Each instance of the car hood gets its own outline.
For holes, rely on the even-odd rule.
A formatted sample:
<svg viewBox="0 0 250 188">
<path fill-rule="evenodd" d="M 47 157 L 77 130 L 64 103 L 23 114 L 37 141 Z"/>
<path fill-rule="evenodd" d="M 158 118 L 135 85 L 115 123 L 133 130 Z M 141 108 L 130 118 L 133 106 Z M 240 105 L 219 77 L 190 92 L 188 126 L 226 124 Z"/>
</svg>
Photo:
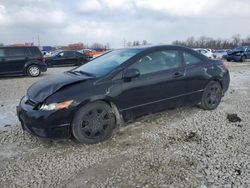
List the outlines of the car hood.
<svg viewBox="0 0 250 188">
<path fill-rule="evenodd" d="M 28 97 L 34 101 L 38 102 L 42 102 L 48 97 L 56 92 L 62 88 L 69 85 L 74 84 L 88 80 L 94 77 L 91 77 L 86 75 L 82 75 L 78 76 L 68 72 L 63 72 L 65 73 L 58 74 L 39 81 L 35 83 L 28 89 L 27 93 Z"/>
</svg>

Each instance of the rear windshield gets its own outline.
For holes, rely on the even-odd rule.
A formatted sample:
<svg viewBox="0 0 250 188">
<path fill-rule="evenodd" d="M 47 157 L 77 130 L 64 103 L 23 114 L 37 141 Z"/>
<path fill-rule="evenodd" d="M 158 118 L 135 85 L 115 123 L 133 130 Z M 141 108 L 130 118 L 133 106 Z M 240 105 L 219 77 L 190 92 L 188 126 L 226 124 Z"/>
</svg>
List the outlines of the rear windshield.
<svg viewBox="0 0 250 188">
<path fill-rule="evenodd" d="M 42 54 L 40 50 L 38 49 L 40 48 L 35 47 L 31 47 L 27 49 L 30 51 L 31 56 L 41 56 Z"/>
</svg>

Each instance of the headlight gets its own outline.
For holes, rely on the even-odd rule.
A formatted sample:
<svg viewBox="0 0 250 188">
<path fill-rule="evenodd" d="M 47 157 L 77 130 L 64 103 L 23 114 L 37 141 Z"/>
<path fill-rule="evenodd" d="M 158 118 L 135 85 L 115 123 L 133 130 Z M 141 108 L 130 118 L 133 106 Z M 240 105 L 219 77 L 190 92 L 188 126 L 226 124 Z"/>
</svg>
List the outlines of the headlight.
<svg viewBox="0 0 250 188">
<path fill-rule="evenodd" d="M 56 110 L 67 108 L 66 109 L 75 101 L 73 100 L 67 100 L 69 101 L 65 101 L 60 103 L 56 103 L 48 104 L 49 105 L 45 104 L 42 104 L 40 108 L 38 109 L 47 111 Z"/>
</svg>

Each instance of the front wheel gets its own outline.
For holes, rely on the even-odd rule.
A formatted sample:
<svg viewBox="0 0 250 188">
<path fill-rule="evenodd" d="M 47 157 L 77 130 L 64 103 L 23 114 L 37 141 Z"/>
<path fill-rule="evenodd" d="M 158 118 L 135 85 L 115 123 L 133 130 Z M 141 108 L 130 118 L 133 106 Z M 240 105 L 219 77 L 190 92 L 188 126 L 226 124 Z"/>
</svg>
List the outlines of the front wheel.
<svg viewBox="0 0 250 188">
<path fill-rule="evenodd" d="M 41 73 L 40 67 L 36 65 L 30 65 L 27 69 L 27 74 L 32 77 L 38 77 Z"/>
<path fill-rule="evenodd" d="M 215 81 L 210 81 L 212 82 L 209 82 L 204 91 L 203 94 L 200 107 L 204 109 L 205 110 L 212 110 L 216 109 L 219 104 L 220 104 L 222 96 L 222 88 L 219 82 Z"/>
<path fill-rule="evenodd" d="M 94 144 L 102 141 L 106 139 L 111 136 L 111 135 L 116 123 L 114 114 L 112 111 L 111 107 L 107 104 L 103 102 L 99 101 L 101 102 L 96 102 L 88 104 L 79 109 L 74 118 L 72 125 L 72 131 L 73 135 L 79 142 L 87 144 Z"/>
</svg>

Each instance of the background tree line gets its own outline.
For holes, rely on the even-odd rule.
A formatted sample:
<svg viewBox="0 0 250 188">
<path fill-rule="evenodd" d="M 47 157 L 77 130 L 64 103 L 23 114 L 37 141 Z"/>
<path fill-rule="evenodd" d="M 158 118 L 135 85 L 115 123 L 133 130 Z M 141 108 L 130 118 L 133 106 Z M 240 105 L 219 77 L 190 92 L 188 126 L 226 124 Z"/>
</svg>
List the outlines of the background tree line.
<svg viewBox="0 0 250 188">
<path fill-rule="evenodd" d="M 141 42 L 138 40 L 134 41 L 130 42 L 132 41 L 128 41 L 127 44 L 125 40 L 124 47 L 128 46 L 127 47 L 135 46 L 148 45 L 149 45 L 148 41 L 146 40 L 144 40 Z"/>
<path fill-rule="evenodd" d="M 250 34 L 249 36 L 245 38 L 241 38 L 241 36 L 240 34 L 236 34 L 231 37 L 231 39 L 214 39 L 210 37 L 202 36 L 198 38 L 193 37 L 193 36 L 188 38 L 184 41 L 181 41 L 177 40 L 173 42 L 174 45 L 178 45 L 185 46 L 193 48 L 202 48 L 221 49 L 229 49 L 237 47 L 243 45 L 250 45 Z"/>
</svg>

